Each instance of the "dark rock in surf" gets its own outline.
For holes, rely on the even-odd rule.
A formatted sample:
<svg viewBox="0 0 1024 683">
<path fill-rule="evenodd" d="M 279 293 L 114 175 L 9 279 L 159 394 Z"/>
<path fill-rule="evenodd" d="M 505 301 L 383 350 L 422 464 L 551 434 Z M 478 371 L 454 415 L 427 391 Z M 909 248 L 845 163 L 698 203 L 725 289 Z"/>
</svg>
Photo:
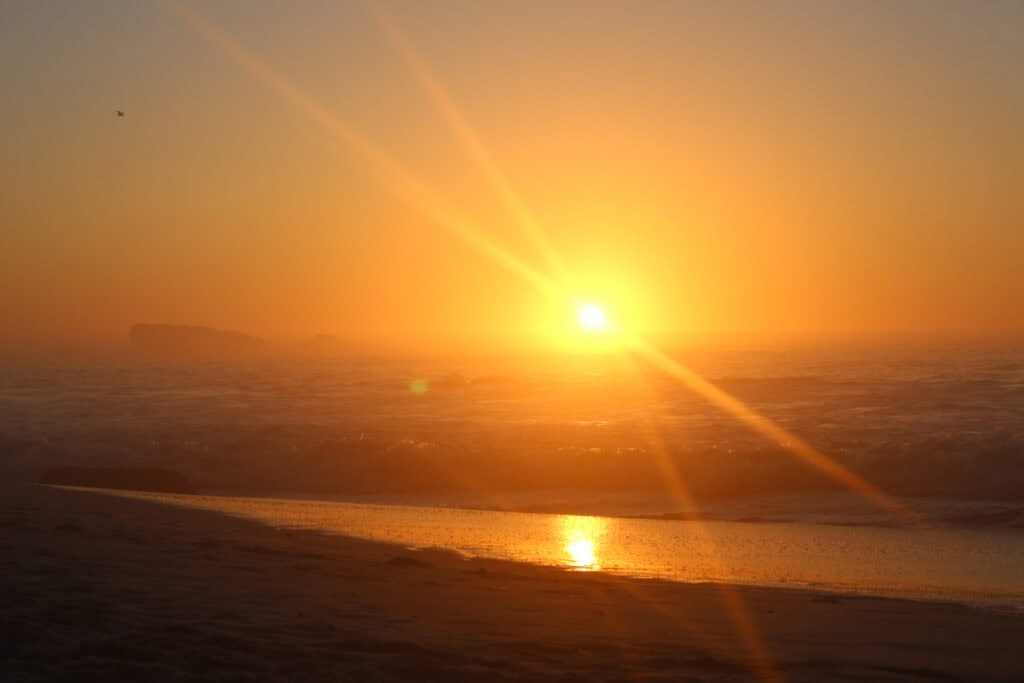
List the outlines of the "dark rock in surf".
<svg viewBox="0 0 1024 683">
<path fill-rule="evenodd" d="M 44 470 L 37 481 L 42 484 L 118 489 L 170 493 L 195 493 L 193 486 L 186 476 L 176 471 L 156 468 L 126 467 L 57 467 Z"/>
</svg>

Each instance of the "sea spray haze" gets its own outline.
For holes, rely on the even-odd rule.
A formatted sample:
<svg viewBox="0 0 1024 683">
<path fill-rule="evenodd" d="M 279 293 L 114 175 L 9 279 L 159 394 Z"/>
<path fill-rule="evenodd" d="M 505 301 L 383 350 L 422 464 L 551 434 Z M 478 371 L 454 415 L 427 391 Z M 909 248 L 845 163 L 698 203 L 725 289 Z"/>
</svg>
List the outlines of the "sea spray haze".
<svg viewBox="0 0 1024 683">
<path fill-rule="evenodd" d="M 0 376 L 0 447 L 6 471 L 31 479 L 45 466 L 74 465 L 152 466 L 181 470 L 202 490 L 242 494 L 329 495 L 379 494 L 394 500 L 422 500 L 490 506 L 641 514 L 686 513 L 681 501 L 668 496 L 663 463 L 669 462 L 701 504 L 722 510 L 747 500 L 759 516 L 812 516 L 850 503 L 852 498 L 789 452 L 785 444 L 771 443 L 669 378 L 623 355 L 399 358 L 266 357 L 197 361 L 110 358 L 72 361 L 9 362 Z M 949 523 L 1019 524 L 1024 501 L 1024 349 L 1014 344 L 902 345 L 888 344 L 818 348 L 771 346 L 689 351 L 676 357 L 722 388 L 894 496 L 915 499 L 926 511 Z M 845 509 L 854 522 L 872 506 Z M 889 523 L 877 509 L 870 523 Z"/>
</svg>

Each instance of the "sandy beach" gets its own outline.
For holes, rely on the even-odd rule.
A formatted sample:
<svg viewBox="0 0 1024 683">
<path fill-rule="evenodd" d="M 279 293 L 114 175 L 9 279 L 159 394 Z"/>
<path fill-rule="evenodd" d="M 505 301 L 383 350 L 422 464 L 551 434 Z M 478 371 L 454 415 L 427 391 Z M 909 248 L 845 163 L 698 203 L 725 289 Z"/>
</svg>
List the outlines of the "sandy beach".
<svg viewBox="0 0 1024 683">
<path fill-rule="evenodd" d="M 381 680 L 735 681 L 910 680 L 1018 681 L 1024 679 L 1024 618 L 955 605 L 877 598 L 839 596 L 803 591 L 640 580 L 493 561 L 469 560 L 441 551 L 420 551 L 309 532 L 276 530 L 248 520 L 82 491 L 23 484 L 4 486 L 0 500 L 0 536 L 4 549 L 0 574 L 0 677 L 4 680 L 164 680 L 168 681 Z"/>
</svg>

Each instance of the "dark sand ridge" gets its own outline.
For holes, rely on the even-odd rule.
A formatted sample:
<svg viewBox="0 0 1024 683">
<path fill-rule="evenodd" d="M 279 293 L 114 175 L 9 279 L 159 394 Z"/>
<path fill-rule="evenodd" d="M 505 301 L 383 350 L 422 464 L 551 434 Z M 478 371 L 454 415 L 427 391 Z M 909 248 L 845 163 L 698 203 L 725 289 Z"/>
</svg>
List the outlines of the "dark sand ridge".
<svg viewBox="0 0 1024 683">
<path fill-rule="evenodd" d="M 0 680 L 176 680 L 217 681 L 333 680 L 556 681 L 783 680 L 1024 681 L 1024 618 L 953 605 L 763 588 L 735 588 L 774 662 L 774 672 L 756 663 L 724 604 L 719 586 L 632 579 L 493 561 L 467 561 L 446 552 L 414 552 L 393 546 L 308 532 L 276 530 L 248 520 L 83 491 L 10 484 L 0 490 Z"/>
</svg>

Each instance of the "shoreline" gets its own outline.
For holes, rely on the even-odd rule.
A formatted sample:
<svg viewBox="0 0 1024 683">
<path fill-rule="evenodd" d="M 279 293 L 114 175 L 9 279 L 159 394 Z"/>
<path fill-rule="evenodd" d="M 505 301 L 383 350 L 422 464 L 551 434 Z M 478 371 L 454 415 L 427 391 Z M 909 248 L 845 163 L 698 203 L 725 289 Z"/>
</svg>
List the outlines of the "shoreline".
<svg viewBox="0 0 1024 683">
<path fill-rule="evenodd" d="M 0 619 L 0 673 L 6 680 L 52 680 L 89 674 L 165 680 L 237 680 L 247 672 L 256 680 L 328 680 L 355 676 L 370 680 L 742 680 L 1020 680 L 1019 642 L 1024 642 L 1024 618 L 952 604 L 836 594 L 802 589 L 670 582 L 463 557 L 441 550 L 411 551 L 394 545 L 300 530 L 279 530 L 250 520 L 85 491 L 4 485 L 0 537 L 12 552 L 2 562 L 0 591 L 10 607 Z M 742 606 L 739 620 L 730 613 Z"/>
<path fill-rule="evenodd" d="M 527 563 L 537 567 L 593 569 L 607 575 L 627 578 L 814 591 L 849 597 L 880 597 L 955 604 L 1009 614 L 1024 614 L 1023 556 L 1010 561 L 1005 543 L 1020 551 L 1017 531 L 833 525 L 807 522 L 781 522 L 764 525 L 728 520 L 687 521 L 443 507 L 400 501 L 340 500 L 336 498 L 183 495 L 109 490 L 110 495 L 238 516 L 282 529 L 304 529 L 335 536 L 397 544 L 402 547 L 450 551 L 474 558 Z M 565 534 L 578 539 L 582 533 L 594 557 L 585 566 L 567 552 Z M 907 553 L 917 558 L 907 566 L 897 559 Z M 951 563 L 948 553 L 961 556 Z M 662 548 L 652 553 L 647 546 Z M 436 526 L 447 530 L 438 535 Z"/>
<path fill-rule="evenodd" d="M 543 491 L 544 495 L 563 499 L 559 502 L 537 502 L 535 493 L 510 492 L 493 496 L 468 496 L 464 493 L 436 492 L 357 494 L 320 494 L 291 491 L 243 492 L 220 489 L 200 489 L 191 495 L 234 498 L 276 499 L 346 503 L 355 504 L 452 509 L 530 514 L 594 516 L 618 519 L 640 519 L 656 521 L 719 521 L 758 524 L 802 524 L 896 529 L 913 528 L 912 524 L 885 511 L 858 495 L 844 491 L 801 491 L 715 499 L 702 502 L 701 509 L 673 510 L 673 499 L 662 490 L 633 490 L 609 493 L 575 490 Z M 904 497 L 896 499 L 925 517 L 926 528 L 977 530 L 1008 530 L 1024 532 L 1024 505 L 997 499 L 956 499 L 929 497 Z M 826 500 L 835 508 L 836 499 L 843 500 L 847 508 L 859 505 L 857 510 L 806 509 L 807 502 Z M 972 508 L 957 515 L 946 511 L 937 513 L 932 507 L 964 506 Z M 659 500 L 658 504 L 636 504 L 638 500 Z M 798 504 L 805 509 L 784 509 Z M 766 505 L 775 508 L 772 512 L 764 512 Z M 800 514 L 809 514 L 811 518 L 801 519 Z"/>
</svg>

